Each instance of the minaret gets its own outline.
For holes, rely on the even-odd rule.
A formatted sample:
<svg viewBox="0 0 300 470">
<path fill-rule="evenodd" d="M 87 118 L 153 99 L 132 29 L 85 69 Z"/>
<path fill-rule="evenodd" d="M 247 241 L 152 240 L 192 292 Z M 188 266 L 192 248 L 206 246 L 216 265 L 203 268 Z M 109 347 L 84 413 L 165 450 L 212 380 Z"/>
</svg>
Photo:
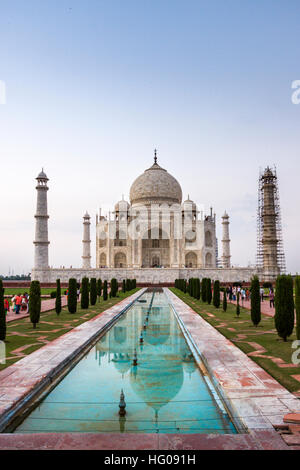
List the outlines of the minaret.
<svg viewBox="0 0 300 470">
<path fill-rule="evenodd" d="M 42 168 L 42 170 L 36 179 L 37 181 L 36 191 L 37 189 L 37 207 L 35 217 L 36 221 L 35 228 L 35 241 L 33 242 L 35 246 L 34 269 L 38 270 L 49 269 L 48 249 L 49 242 L 48 239 L 48 219 L 49 217 L 47 213 L 47 192 L 49 188 L 47 186 L 48 179 Z"/>
<path fill-rule="evenodd" d="M 230 252 L 230 248 L 229 227 L 229 217 L 225 210 L 224 216 L 223 214 L 222 219 L 223 232 L 222 243 L 222 264 L 223 268 L 230 268 L 231 266 L 230 258 L 231 258 Z"/>
<path fill-rule="evenodd" d="M 82 267 L 84 269 L 90 269 L 91 267 L 91 252 L 90 247 L 91 243 L 90 236 L 90 217 L 87 211 L 83 218 L 83 241 L 82 239 L 83 244 Z"/>
</svg>

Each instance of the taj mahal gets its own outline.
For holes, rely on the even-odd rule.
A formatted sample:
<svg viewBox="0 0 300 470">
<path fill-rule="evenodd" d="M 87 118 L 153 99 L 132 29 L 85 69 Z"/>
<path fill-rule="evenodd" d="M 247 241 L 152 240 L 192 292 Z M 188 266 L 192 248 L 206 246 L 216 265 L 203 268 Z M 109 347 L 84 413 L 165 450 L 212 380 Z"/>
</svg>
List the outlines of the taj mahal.
<svg viewBox="0 0 300 470">
<path fill-rule="evenodd" d="M 277 193 L 276 174 L 269 167 L 260 175 L 261 196 L 259 220 L 259 253 L 257 265 L 253 267 L 231 267 L 229 216 L 225 210 L 221 218 L 222 228 L 222 254 L 219 260 L 216 233 L 216 215 L 211 207 L 208 215 L 189 198 L 182 202 L 182 190 L 178 180 L 159 164 L 156 149 L 154 155 L 154 163 L 135 179 L 130 188 L 130 202 L 123 199 L 116 203 L 109 215 L 96 214 L 96 267 L 91 267 L 91 245 L 90 232 L 91 218 L 87 211 L 83 218 L 82 266 L 78 268 L 49 268 L 48 212 L 47 207 L 48 178 L 43 170 L 37 177 L 37 199 L 34 266 L 32 270 L 32 279 L 47 283 L 54 283 L 58 278 L 65 282 L 74 277 L 79 281 L 84 277 L 93 277 L 109 280 L 114 277 L 121 281 L 126 278 L 136 279 L 138 283 L 156 284 L 173 283 L 176 278 L 207 277 L 224 282 L 248 282 L 254 274 L 258 274 L 261 280 L 273 280 L 283 270 L 281 261 L 282 249 L 276 197 Z"/>
</svg>

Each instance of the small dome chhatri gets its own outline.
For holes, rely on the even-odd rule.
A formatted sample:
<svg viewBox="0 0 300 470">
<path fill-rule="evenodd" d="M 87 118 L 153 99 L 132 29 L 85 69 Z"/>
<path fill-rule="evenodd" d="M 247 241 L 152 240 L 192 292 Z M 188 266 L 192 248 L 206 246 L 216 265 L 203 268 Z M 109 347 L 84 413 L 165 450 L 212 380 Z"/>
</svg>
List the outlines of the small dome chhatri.
<svg viewBox="0 0 300 470">
<path fill-rule="evenodd" d="M 182 198 L 182 191 L 180 185 L 176 179 L 157 163 L 157 153 L 155 149 L 154 164 L 143 172 L 133 183 L 130 190 L 130 200 L 131 204 L 163 203 L 173 204 L 174 203 L 181 204 Z"/>
<path fill-rule="evenodd" d="M 43 167 L 42 170 L 38 175 L 36 179 L 39 180 L 44 180 L 48 181 L 49 180 L 46 174 L 45 173 Z"/>
</svg>

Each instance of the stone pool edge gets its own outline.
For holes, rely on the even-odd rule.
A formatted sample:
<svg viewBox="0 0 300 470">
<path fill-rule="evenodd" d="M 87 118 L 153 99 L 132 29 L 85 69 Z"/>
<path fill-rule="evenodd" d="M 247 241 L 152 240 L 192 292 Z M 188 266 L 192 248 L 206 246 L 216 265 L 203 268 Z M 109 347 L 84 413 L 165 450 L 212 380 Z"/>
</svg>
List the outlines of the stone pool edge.
<svg viewBox="0 0 300 470">
<path fill-rule="evenodd" d="M 84 355 L 97 338 L 108 330 L 117 320 L 122 315 L 127 311 L 138 298 L 144 294 L 146 287 L 140 290 L 99 314 L 90 320 L 82 324 L 49 343 L 0 372 L 0 433 L 7 429 L 19 413 L 23 412 L 33 400 L 36 400 L 56 379 L 65 370 L 67 366 L 79 361 L 76 360 Z M 1 433 L 0 435 L 0 450 L 1 448 Z"/>
<path fill-rule="evenodd" d="M 267 431 L 272 431 L 276 432 L 274 426 L 284 426 L 283 418 L 287 413 L 300 412 L 300 401 L 236 346 L 226 338 L 172 292 L 167 288 L 163 288 L 189 338 L 192 342 L 205 366 L 215 387 L 221 396 L 235 424 L 236 417 L 248 432 Z"/>
</svg>

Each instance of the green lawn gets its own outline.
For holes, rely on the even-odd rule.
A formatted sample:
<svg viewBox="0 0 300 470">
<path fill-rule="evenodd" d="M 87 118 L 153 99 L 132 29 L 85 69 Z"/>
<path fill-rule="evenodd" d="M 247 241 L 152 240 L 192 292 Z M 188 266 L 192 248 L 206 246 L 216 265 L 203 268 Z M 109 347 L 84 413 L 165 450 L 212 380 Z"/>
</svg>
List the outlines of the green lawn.
<svg viewBox="0 0 300 470">
<path fill-rule="evenodd" d="M 134 294 L 140 288 L 137 288 L 125 293 L 119 292 L 118 297 L 112 298 L 104 302 L 102 297 L 99 303 L 98 300 L 95 306 L 91 306 L 86 310 L 81 309 L 79 302 L 76 314 L 70 314 L 65 306 L 58 317 L 55 310 L 41 314 L 40 321 L 35 330 L 33 328 L 29 318 L 25 318 L 7 323 L 6 348 L 6 364 L 0 364 L 0 370 L 4 369 L 20 359 L 43 346 L 48 342 L 53 340 L 66 333 L 77 326 L 90 319 L 119 302 L 123 299 Z M 25 347 L 25 349 L 18 349 Z M 17 354 L 23 354 L 20 356 Z"/>
<path fill-rule="evenodd" d="M 30 289 L 29 285 L 28 287 L 10 288 L 4 288 L 4 295 L 9 295 L 22 294 L 22 296 L 25 292 L 29 293 Z M 47 295 L 54 291 L 56 291 L 56 287 L 52 287 L 54 288 L 41 288 L 41 295 Z M 62 294 L 68 288 L 61 288 Z"/>
<path fill-rule="evenodd" d="M 228 309 L 223 313 L 222 306 L 218 309 L 211 305 L 195 299 L 175 288 L 170 288 L 176 295 L 185 302 L 204 319 L 213 326 L 221 333 L 243 351 L 246 353 L 254 352 L 257 348 L 248 343 L 253 342 L 265 348 L 266 352 L 262 353 L 262 357 L 251 356 L 251 359 L 255 361 L 287 389 L 292 392 L 300 390 L 300 382 L 293 378 L 292 375 L 300 374 L 300 365 L 292 367 L 283 368 L 274 363 L 270 357 L 283 359 L 284 363 L 291 364 L 291 358 L 292 354 L 295 350 L 291 347 L 292 341 L 296 340 L 295 330 L 286 343 L 278 337 L 274 324 L 274 318 L 263 315 L 261 322 L 257 328 L 254 327 L 251 321 L 249 310 L 241 308 L 241 313 L 239 318 L 236 317 L 236 306 L 228 303 Z M 246 338 L 241 339 L 236 336 L 240 334 L 246 335 Z M 208 313 L 214 315 L 209 317 Z M 229 330 L 229 328 L 234 329 L 234 331 Z M 225 323 L 225 325 L 219 326 Z"/>
</svg>

